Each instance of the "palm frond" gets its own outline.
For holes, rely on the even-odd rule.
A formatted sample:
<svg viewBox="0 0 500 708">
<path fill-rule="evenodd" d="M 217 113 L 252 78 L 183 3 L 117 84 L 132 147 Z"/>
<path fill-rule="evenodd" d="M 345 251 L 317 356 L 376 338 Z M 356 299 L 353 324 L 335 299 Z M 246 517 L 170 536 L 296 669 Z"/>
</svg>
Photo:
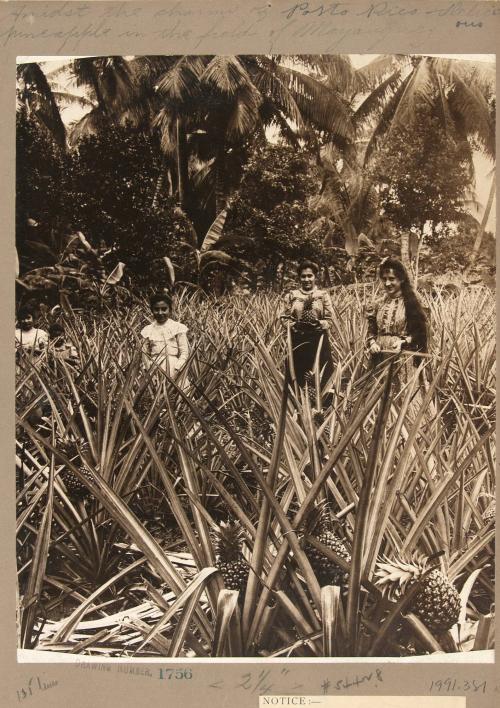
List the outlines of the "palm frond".
<svg viewBox="0 0 500 708">
<path fill-rule="evenodd" d="M 475 83 L 480 86 L 482 91 L 494 92 L 496 79 L 495 67 L 494 63 L 476 61 L 472 60 L 461 60 L 438 57 L 432 57 L 428 59 L 435 68 L 436 72 L 442 75 L 449 84 L 453 84 L 458 77 L 468 83 Z"/>
<path fill-rule="evenodd" d="M 92 101 L 87 98 L 83 96 L 80 96 L 66 92 L 58 91 L 53 91 L 53 94 L 58 104 L 63 107 L 74 106 L 78 106 L 82 108 L 92 108 L 96 105 Z"/>
<path fill-rule="evenodd" d="M 300 145 L 300 132 L 296 129 L 294 125 L 287 117 L 285 113 L 270 100 L 264 99 L 260 107 L 260 114 L 264 127 L 272 126 L 278 130 L 280 136 L 288 143 L 298 148 Z"/>
<path fill-rule="evenodd" d="M 70 63 L 65 63 L 60 66 L 48 71 L 45 71 L 45 67 L 51 66 L 52 62 L 40 61 L 39 63 L 43 70 L 47 78 L 50 82 L 54 81 L 62 75 L 70 73 Z"/>
<path fill-rule="evenodd" d="M 166 155 L 172 155 L 176 148 L 177 143 L 176 136 L 176 127 L 175 116 L 166 108 L 162 108 L 153 119 L 152 127 L 159 130 L 161 148 Z"/>
<path fill-rule="evenodd" d="M 253 85 L 242 85 L 236 92 L 230 106 L 230 111 L 227 120 L 227 132 L 228 138 L 235 138 L 250 133 L 255 127 L 257 123 L 259 115 L 259 110 L 262 100 L 260 95 Z"/>
<path fill-rule="evenodd" d="M 300 110 L 293 94 L 284 78 L 283 74 L 279 74 L 276 70 L 277 65 L 266 57 L 261 57 L 259 63 L 259 68 L 264 70 L 257 71 L 253 77 L 255 85 L 263 97 L 265 102 L 267 97 L 269 104 L 277 107 L 287 119 L 296 125 L 298 131 L 304 130 L 304 121 Z"/>
<path fill-rule="evenodd" d="M 300 63 L 305 65 L 308 69 L 313 71 L 322 76 L 326 77 L 328 86 L 344 96 L 353 92 L 358 92 L 367 88 L 367 84 L 363 76 L 354 69 L 350 55 L 338 54 L 320 54 L 318 55 L 300 55 Z"/>
<path fill-rule="evenodd" d="M 81 59 L 76 59 L 71 62 L 70 70 L 77 86 L 88 86 L 94 89 L 97 82 L 97 65 L 94 58 L 79 58 Z"/>
<path fill-rule="evenodd" d="M 201 79 L 202 83 L 210 84 L 224 95 L 231 96 L 235 95 L 239 89 L 244 86 L 248 87 L 252 85 L 251 78 L 243 65 L 236 56 L 231 56 L 219 55 L 212 58 L 201 75 Z"/>
<path fill-rule="evenodd" d="M 128 107 L 135 97 L 136 87 L 133 73 L 130 68 L 128 61 L 122 57 L 108 57 L 100 69 L 99 76 L 103 96 L 105 101 L 110 104 L 114 112 L 118 113 Z"/>
<path fill-rule="evenodd" d="M 383 106 L 386 105 L 387 100 L 394 92 L 402 78 L 402 74 L 401 69 L 397 69 L 392 74 L 379 84 L 374 89 L 362 102 L 357 108 L 354 113 L 353 120 L 356 125 L 363 123 L 368 118 L 378 113 Z"/>
<path fill-rule="evenodd" d="M 427 58 L 423 58 L 410 76 L 410 80 L 406 85 L 391 122 L 391 129 L 411 122 L 419 104 L 425 104 L 432 106 L 434 95 L 434 86 L 430 72 L 430 65 Z"/>
<path fill-rule="evenodd" d="M 95 107 L 88 113 L 75 123 L 71 124 L 68 139 L 70 145 L 75 146 L 82 138 L 98 134 L 103 128 L 104 117 L 99 107 Z"/>
<path fill-rule="evenodd" d="M 356 74 L 360 76 L 371 87 L 375 89 L 380 83 L 385 81 L 387 76 L 401 70 L 401 68 L 396 68 L 399 63 L 396 56 L 391 54 L 383 54 L 378 56 L 363 66 L 356 70 Z"/>
<path fill-rule="evenodd" d="M 377 146 L 389 130 L 400 101 L 405 91 L 407 86 L 411 79 L 411 75 L 408 75 L 401 83 L 385 106 L 379 119 L 370 137 L 365 149 L 364 160 L 364 167 L 368 164 Z"/>
<path fill-rule="evenodd" d="M 345 99 L 335 91 L 316 79 L 301 72 L 288 67 L 278 66 L 277 71 L 278 75 L 294 94 L 295 100 L 303 118 L 319 129 L 331 134 L 337 133 L 342 136 L 349 139 L 354 135 L 351 112 Z"/>
<path fill-rule="evenodd" d="M 157 89 L 159 93 L 177 102 L 182 102 L 193 96 L 199 89 L 199 83 L 207 62 L 207 58 L 203 57 L 182 56 L 157 82 Z"/>
<path fill-rule="evenodd" d="M 454 85 L 448 96 L 448 100 L 452 109 L 462 117 L 465 131 L 469 134 L 476 135 L 488 157 L 493 160 L 495 156 L 495 117 L 494 104 L 488 102 L 484 94 L 477 85 L 467 83 L 460 78 L 456 76 Z"/>
</svg>

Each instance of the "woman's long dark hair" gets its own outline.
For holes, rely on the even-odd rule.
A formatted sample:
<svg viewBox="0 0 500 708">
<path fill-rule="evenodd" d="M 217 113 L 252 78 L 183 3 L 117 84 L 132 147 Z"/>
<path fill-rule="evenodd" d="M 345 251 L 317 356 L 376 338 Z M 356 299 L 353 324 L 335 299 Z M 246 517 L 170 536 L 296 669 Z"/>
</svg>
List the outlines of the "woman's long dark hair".
<svg viewBox="0 0 500 708">
<path fill-rule="evenodd" d="M 411 348 L 422 352 L 427 352 L 428 343 L 427 328 L 427 317 L 413 288 L 409 279 L 408 274 L 404 266 L 398 259 L 388 258 L 381 263 L 379 270 L 380 279 L 385 273 L 392 269 L 394 274 L 401 282 L 401 293 L 404 301 L 407 330 L 412 339 L 412 343 Z"/>
</svg>

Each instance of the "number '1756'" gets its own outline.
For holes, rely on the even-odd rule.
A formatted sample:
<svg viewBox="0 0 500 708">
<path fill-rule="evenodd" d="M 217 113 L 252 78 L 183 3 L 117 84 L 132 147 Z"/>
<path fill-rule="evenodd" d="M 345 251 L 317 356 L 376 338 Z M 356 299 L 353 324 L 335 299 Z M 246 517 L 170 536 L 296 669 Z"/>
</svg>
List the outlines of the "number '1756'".
<svg viewBox="0 0 500 708">
<path fill-rule="evenodd" d="M 172 680 L 191 679 L 192 677 L 192 670 L 189 668 L 184 669 L 168 668 L 159 668 L 159 678 L 162 679 Z"/>
</svg>

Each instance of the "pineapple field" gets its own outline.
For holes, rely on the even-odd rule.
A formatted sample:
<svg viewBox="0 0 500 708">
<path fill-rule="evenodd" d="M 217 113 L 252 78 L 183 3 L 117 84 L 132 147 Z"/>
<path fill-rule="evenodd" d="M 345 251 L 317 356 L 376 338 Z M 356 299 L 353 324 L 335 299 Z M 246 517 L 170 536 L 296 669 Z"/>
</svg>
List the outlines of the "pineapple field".
<svg viewBox="0 0 500 708">
<path fill-rule="evenodd" d="M 430 315 L 430 355 L 406 377 L 404 355 L 371 371 L 365 345 L 364 307 L 373 294 L 369 285 L 332 289 L 335 318 L 329 332 L 334 365 L 332 406 L 323 406 L 318 372 L 308 380 L 304 391 L 284 383 L 288 342 L 279 295 L 262 293 L 214 298 L 189 288 L 176 290 L 174 316 L 189 327 L 188 390 L 166 377 L 161 370 L 143 368 L 139 333 L 147 320 L 146 304 L 103 303 L 100 315 L 64 309 L 65 333 L 78 352 L 78 366 L 45 355 L 18 360 L 16 382 L 16 467 L 18 647 L 46 652 L 128 659 L 163 657 L 402 657 L 492 649 L 494 645 L 495 455 L 495 295 L 483 287 L 421 295 Z"/>
</svg>

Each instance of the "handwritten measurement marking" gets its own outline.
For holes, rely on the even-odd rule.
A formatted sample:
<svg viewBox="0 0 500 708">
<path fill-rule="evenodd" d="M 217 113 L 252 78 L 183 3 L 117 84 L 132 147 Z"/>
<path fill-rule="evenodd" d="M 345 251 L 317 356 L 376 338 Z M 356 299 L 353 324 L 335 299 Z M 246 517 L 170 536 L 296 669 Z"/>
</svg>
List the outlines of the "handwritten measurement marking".
<svg viewBox="0 0 500 708">
<path fill-rule="evenodd" d="M 254 683 L 254 677 L 252 672 L 248 672 L 242 675 L 243 682 L 236 685 L 236 688 L 242 688 L 246 690 L 251 689 L 252 694 L 258 691 L 265 694 L 273 690 L 273 683 L 266 684 L 266 683 L 271 675 L 271 670 L 262 670 L 259 674 Z"/>
</svg>

